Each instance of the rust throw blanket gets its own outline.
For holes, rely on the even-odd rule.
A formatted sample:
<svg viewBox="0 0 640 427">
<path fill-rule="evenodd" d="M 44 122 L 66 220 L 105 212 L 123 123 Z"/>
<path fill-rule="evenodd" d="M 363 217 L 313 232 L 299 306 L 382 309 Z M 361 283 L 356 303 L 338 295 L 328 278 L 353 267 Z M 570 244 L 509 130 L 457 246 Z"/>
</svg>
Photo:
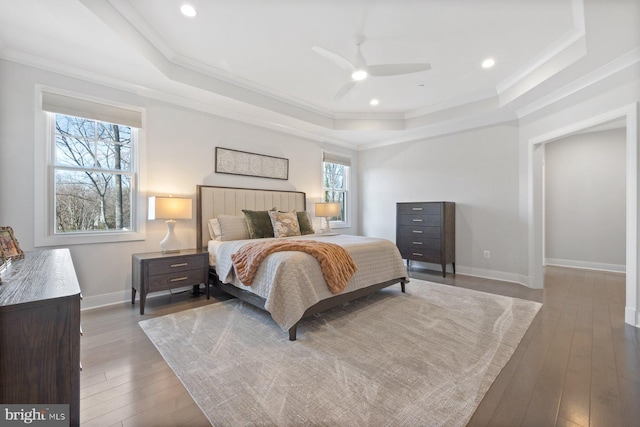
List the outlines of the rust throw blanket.
<svg viewBox="0 0 640 427">
<path fill-rule="evenodd" d="M 301 240 L 270 240 L 262 242 L 251 243 L 242 247 L 235 253 L 231 255 L 232 261 L 239 278 L 246 285 L 251 285 L 256 272 L 262 260 L 272 253 L 282 251 L 301 251 L 312 255 L 318 260 L 324 277 L 331 292 L 336 294 L 344 290 L 352 276 L 357 271 L 357 266 L 348 252 L 339 245 L 324 242 Z"/>
</svg>

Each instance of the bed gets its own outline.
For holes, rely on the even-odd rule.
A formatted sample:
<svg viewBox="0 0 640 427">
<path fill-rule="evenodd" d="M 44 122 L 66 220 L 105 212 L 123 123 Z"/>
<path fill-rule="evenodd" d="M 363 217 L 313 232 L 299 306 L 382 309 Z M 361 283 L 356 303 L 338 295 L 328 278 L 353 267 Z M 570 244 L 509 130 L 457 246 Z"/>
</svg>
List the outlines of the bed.
<svg viewBox="0 0 640 427">
<path fill-rule="evenodd" d="M 317 233 L 284 237 L 264 237 L 251 239 L 246 230 L 240 232 L 227 224 L 240 224 L 247 215 L 272 210 L 283 212 L 297 211 L 301 227 L 306 210 L 306 196 L 304 192 L 222 187 L 197 185 L 197 247 L 208 250 L 210 263 L 209 280 L 206 290 L 208 299 L 211 285 L 235 297 L 269 312 L 272 318 L 284 331 L 288 331 L 290 340 L 296 340 L 298 324 L 305 318 L 372 293 L 389 286 L 399 284 L 403 293 L 408 280 L 405 266 L 395 245 L 388 240 L 368 237 Z M 333 294 L 323 277 L 324 272 L 316 258 L 304 252 L 290 251 L 272 253 L 265 258 L 257 269 L 251 286 L 246 286 L 239 278 L 230 257 L 244 247 L 257 242 L 283 241 L 287 239 L 300 243 L 311 241 L 338 245 L 349 253 L 357 269 L 342 292 Z"/>
</svg>

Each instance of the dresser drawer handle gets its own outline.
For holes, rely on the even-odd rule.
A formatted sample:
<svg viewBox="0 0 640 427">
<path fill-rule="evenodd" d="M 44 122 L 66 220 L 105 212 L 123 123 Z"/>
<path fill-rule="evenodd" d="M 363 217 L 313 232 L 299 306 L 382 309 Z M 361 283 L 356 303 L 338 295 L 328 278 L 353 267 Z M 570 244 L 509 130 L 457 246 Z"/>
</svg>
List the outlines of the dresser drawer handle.
<svg viewBox="0 0 640 427">
<path fill-rule="evenodd" d="M 422 242 L 418 242 L 414 241 L 413 243 L 412 241 L 412 244 L 416 245 L 420 245 L 424 244 Z"/>
<path fill-rule="evenodd" d="M 188 264 L 186 261 L 185 263 L 171 264 L 170 267 L 172 268 L 176 267 L 180 267 L 187 266 Z"/>
<path fill-rule="evenodd" d="M 187 280 L 189 278 L 186 276 L 184 277 L 182 277 L 170 279 L 171 282 L 175 282 Z"/>
<path fill-rule="evenodd" d="M 424 220 L 422 219 L 412 219 L 413 222 L 421 222 Z"/>
<path fill-rule="evenodd" d="M 415 252 L 411 254 L 414 256 L 423 256 L 423 254 L 421 253 L 415 253 Z"/>
<path fill-rule="evenodd" d="M 421 230 L 412 230 L 413 233 L 421 234 L 424 232 Z"/>
<path fill-rule="evenodd" d="M 412 210 L 415 211 L 421 211 L 424 209 L 421 207 L 413 207 Z"/>
</svg>

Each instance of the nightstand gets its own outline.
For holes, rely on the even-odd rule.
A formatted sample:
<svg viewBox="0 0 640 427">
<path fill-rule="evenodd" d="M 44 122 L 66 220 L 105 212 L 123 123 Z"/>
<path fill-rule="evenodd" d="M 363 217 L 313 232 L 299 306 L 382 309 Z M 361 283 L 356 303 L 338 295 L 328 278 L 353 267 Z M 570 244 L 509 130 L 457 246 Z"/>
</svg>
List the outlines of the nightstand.
<svg viewBox="0 0 640 427">
<path fill-rule="evenodd" d="M 144 310 L 147 294 L 153 292 L 194 285 L 206 284 L 208 276 L 208 251 L 199 249 L 182 250 L 178 253 L 165 253 L 159 252 L 136 254 L 132 254 L 132 304 L 134 304 L 136 291 L 140 292 L 140 314 L 144 314 Z"/>
</svg>

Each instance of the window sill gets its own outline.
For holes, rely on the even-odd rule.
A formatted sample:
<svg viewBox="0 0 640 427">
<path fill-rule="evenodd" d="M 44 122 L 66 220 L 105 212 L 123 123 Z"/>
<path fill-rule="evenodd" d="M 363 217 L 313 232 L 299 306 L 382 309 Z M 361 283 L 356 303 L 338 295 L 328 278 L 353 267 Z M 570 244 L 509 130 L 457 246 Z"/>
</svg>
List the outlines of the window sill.
<svg viewBox="0 0 640 427">
<path fill-rule="evenodd" d="M 36 239 L 34 247 L 63 246 L 85 244 L 91 244 L 110 243 L 121 242 L 140 241 L 145 240 L 145 236 L 140 233 L 134 232 L 115 232 L 106 234 L 92 233 L 87 233 L 68 235 L 56 235 L 37 238 Z"/>
</svg>

